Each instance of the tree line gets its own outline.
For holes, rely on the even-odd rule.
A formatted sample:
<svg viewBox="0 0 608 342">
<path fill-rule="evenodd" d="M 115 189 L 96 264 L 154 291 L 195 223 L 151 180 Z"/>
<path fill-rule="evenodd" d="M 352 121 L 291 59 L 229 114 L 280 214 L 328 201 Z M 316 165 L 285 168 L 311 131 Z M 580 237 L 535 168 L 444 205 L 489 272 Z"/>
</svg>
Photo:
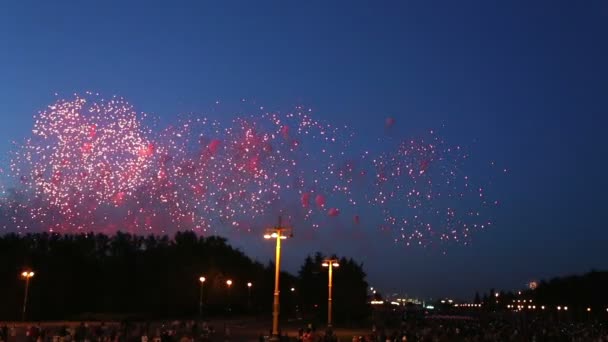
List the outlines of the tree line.
<svg viewBox="0 0 608 342">
<path fill-rule="evenodd" d="M 80 234 L 66 235 L 50 233 L 26 234 L 7 234 L 0 237 L 0 320 L 20 320 L 26 283 L 21 274 L 24 270 L 31 270 L 36 274 L 30 279 L 27 318 L 33 320 L 76 319 L 103 317 L 109 319 L 131 318 L 136 319 L 184 318 L 198 316 L 201 293 L 200 276 L 204 276 L 206 281 L 202 284 L 203 316 L 234 315 L 271 315 L 274 284 L 274 265 L 271 261 L 265 265 L 248 257 L 241 251 L 230 246 L 226 239 L 217 236 L 203 237 L 191 232 L 179 232 L 172 238 L 165 236 L 138 236 L 119 232 L 111 236 L 100 234 Z M 283 319 L 304 316 L 322 321 L 326 318 L 327 274 L 321 267 L 323 256 L 318 253 L 306 259 L 297 277 L 284 271 L 281 275 L 281 315 Z M 342 258 L 340 272 L 335 273 L 335 283 L 345 284 L 334 296 L 335 309 L 334 321 L 349 322 L 365 318 L 369 311 L 366 294 L 367 285 L 362 265 L 351 259 Z M 232 286 L 228 287 L 225 282 L 232 279 Z M 246 286 L 248 282 L 252 283 L 251 289 Z"/>
<path fill-rule="evenodd" d="M 573 275 L 561 277 L 557 277 L 547 280 L 543 280 L 526 289 L 515 291 L 498 291 L 491 289 L 481 297 L 478 292 L 475 295 L 474 303 L 481 303 L 488 310 L 504 309 L 506 305 L 517 303 L 516 300 L 530 300 L 537 305 L 549 306 L 552 308 L 559 306 L 567 306 L 572 310 L 598 313 L 600 312 L 605 314 L 608 310 L 608 272 L 604 271 L 592 271 L 582 275 Z"/>
</svg>

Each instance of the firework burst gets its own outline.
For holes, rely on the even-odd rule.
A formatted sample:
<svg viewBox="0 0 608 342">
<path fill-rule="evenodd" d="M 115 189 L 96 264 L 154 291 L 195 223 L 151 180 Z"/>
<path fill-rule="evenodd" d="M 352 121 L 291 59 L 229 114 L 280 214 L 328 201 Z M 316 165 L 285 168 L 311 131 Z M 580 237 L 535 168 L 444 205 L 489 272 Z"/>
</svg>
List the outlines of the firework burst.
<svg viewBox="0 0 608 342">
<path fill-rule="evenodd" d="M 13 155 L 9 176 L 14 179 L 11 190 L 3 190 L 2 207 L 6 225 L 21 230 L 29 229 L 59 231 L 89 230 L 108 232 L 117 231 L 168 233 L 177 230 L 192 230 L 204 233 L 221 233 L 222 228 L 248 232 L 282 212 L 286 218 L 311 229 L 338 225 L 357 226 L 363 222 L 381 221 L 380 230 L 391 233 L 395 241 L 426 246 L 438 242 L 469 243 L 472 233 L 492 224 L 488 211 L 498 203 L 487 198 L 486 187 L 473 182 L 461 168 L 469 156 L 458 146 L 450 146 L 432 132 L 425 139 L 406 139 L 392 151 L 375 156 L 366 151 L 357 158 L 347 155 L 356 136 L 348 127 L 329 124 L 314 119 L 310 109 L 298 107 L 288 113 L 266 112 L 261 107 L 251 115 L 237 117 L 226 125 L 206 118 L 192 115 L 165 129 L 149 129 L 144 123 L 146 116 L 137 112 L 124 99 L 116 97 L 106 101 L 91 93 L 68 100 L 60 100 L 37 115 L 31 137 L 18 147 Z"/>
</svg>

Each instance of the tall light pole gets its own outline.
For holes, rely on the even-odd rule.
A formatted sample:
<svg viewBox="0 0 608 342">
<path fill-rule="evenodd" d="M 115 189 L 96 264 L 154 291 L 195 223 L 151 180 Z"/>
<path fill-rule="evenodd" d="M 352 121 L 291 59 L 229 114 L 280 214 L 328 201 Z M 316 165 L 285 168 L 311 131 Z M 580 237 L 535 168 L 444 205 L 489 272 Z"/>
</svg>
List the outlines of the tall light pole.
<svg viewBox="0 0 608 342">
<path fill-rule="evenodd" d="M 248 309 L 251 310 L 251 289 L 253 284 L 250 282 L 247 283 L 248 293 Z"/>
<path fill-rule="evenodd" d="M 275 284 L 273 304 L 273 314 L 272 337 L 272 341 L 278 341 L 280 337 L 278 332 L 279 324 L 279 312 L 280 306 L 279 297 L 280 289 L 279 291 L 280 262 L 281 240 L 293 236 L 292 228 L 282 227 L 282 220 L 280 216 L 279 219 L 278 226 L 266 230 L 264 237 L 266 239 L 276 239 Z"/>
<path fill-rule="evenodd" d="M 329 272 L 328 283 L 328 319 L 327 317 L 328 322 L 327 324 L 330 329 L 332 326 L 332 297 L 333 275 L 333 267 L 339 267 L 339 261 L 336 259 L 326 259 L 322 264 L 323 267 L 328 267 Z"/>
<path fill-rule="evenodd" d="M 23 306 L 22 315 L 22 320 L 25 321 L 26 317 L 26 313 L 27 303 L 29 288 L 29 283 L 30 279 L 34 276 L 34 272 L 32 271 L 24 271 L 20 274 L 25 280 L 25 290 Z"/>
<path fill-rule="evenodd" d="M 203 305 L 203 293 L 204 283 L 206 280 L 207 279 L 203 276 L 202 275 L 199 279 L 200 283 L 201 283 L 200 290 L 199 309 L 199 317 L 202 317 Z"/>
<path fill-rule="evenodd" d="M 231 309 L 230 296 L 230 290 L 233 283 L 234 282 L 230 279 L 226 280 L 227 289 L 228 293 L 228 311 L 230 314 Z"/>
</svg>

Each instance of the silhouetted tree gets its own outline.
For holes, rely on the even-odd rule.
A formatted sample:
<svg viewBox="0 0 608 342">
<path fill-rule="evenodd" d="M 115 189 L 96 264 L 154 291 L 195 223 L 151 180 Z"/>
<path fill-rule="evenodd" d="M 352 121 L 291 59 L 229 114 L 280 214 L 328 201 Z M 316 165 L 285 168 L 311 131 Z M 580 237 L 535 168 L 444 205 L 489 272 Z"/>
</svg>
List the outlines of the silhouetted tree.
<svg viewBox="0 0 608 342">
<path fill-rule="evenodd" d="M 219 237 L 200 237 L 191 232 L 177 233 L 173 239 L 166 236 L 138 236 L 119 232 L 112 236 L 97 234 L 62 235 L 46 233 L 21 235 L 11 234 L 0 236 L 0 315 L 0 319 L 19 319 L 25 284 L 19 274 L 25 269 L 35 270 L 35 277 L 31 280 L 28 304 L 28 316 L 32 319 L 75 319 L 89 313 L 100 313 L 139 316 L 150 318 L 168 316 L 192 316 L 197 315 L 200 291 L 199 276 L 204 275 L 207 279 L 204 290 L 205 312 L 210 315 L 224 313 L 229 303 L 234 312 L 266 310 L 270 305 L 272 296 L 274 271 L 269 272 L 262 264 L 253 261 L 242 252 L 228 245 L 227 240 Z M 254 283 L 251 299 L 252 308 L 247 307 L 247 285 L 249 281 Z M 295 277 L 284 273 L 283 278 L 295 285 Z M 228 292 L 225 281 L 230 278 L 234 283 Z"/>
<path fill-rule="evenodd" d="M 513 304 L 517 299 L 533 300 L 536 306 L 568 306 L 571 313 L 576 314 L 587 319 L 589 315 L 587 309 L 588 307 L 593 316 L 600 313 L 605 313 L 608 306 L 608 272 L 602 271 L 592 271 L 586 274 L 574 276 L 559 277 L 548 280 L 541 280 L 536 288 L 523 291 L 519 294 L 501 291 L 498 298 L 499 303 L 497 307 L 494 289 L 490 290 L 490 296 L 484 295 L 482 301 L 484 305 L 490 310 L 497 309 L 503 309 L 509 304 Z M 478 293 L 475 294 L 476 301 L 478 297 Z"/>
</svg>

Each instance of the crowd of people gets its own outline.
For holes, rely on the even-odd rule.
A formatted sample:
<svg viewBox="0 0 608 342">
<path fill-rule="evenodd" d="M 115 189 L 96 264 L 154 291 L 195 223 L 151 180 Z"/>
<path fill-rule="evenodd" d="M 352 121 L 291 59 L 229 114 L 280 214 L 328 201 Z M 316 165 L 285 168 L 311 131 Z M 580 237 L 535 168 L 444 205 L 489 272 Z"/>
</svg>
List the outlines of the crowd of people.
<svg viewBox="0 0 608 342">
<path fill-rule="evenodd" d="M 489 321 L 457 319 L 443 320 L 439 319 L 404 323 L 397 329 L 375 329 L 367 336 L 353 336 L 352 342 L 460 342 L 578 342 L 608 342 L 608 325 L 598 322 L 568 323 L 549 321 L 537 319 L 522 325 L 521 322 L 496 319 Z"/>
<path fill-rule="evenodd" d="M 291 336 L 286 332 L 281 334 L 280 341 L 315 342 L 434 342 L 520 342 L 543 342 L 547 341 L 566 342 L 608 342 L 608 325 L 597 321 L 580 323 L 547 321 L 538 318 L 527 323 L 498 319 L 488 320 L 474 319 L 428 319 L 409 322 L 403 322 L 399 327 L 391 328 L 373 327 L 368 333 L 345 337 L 347 330 L 340 330 L 340 335 L 330 329 L 318 330 L 311 324 L 296 331 L 292 331 Z M 82 323 L 75 325 L 34 325 L 26 327 L 9 326 L 0 324 L 0 342 L 195 342 L 218 341 L 268 341 L 270 333 L 249 337 L 233 336 L 229 326 L 223 325 L 217 330 L 207 322 L 185 321 L 176 321 L 169 323 L 151 323 L 93 324 Z"/>
<path fill-rule="evenodd" d="M 0 325 L 0 342 L 177 342 L 212 341 L 217 334 L 215 328 L 206 322 L 186 321 L 176 321 L 166 324 L 134 323 L 109 324 L 103 323 L 91 325 L 83 322 L 78 325 L 32 325 L 20 329 L 15 326 Z M 230 330 L 227 326 L 223 328 L 222 338 L 230 339 Z"/>
</svg>

